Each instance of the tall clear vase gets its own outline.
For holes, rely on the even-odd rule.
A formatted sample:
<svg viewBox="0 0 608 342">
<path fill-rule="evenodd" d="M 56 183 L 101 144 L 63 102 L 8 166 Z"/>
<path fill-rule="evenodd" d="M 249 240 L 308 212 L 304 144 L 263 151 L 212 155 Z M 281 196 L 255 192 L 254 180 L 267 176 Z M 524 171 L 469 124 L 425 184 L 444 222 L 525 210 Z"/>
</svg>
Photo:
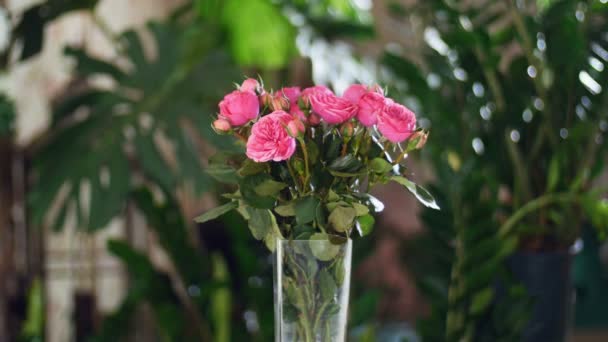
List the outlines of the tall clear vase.
<svg viewBox="0 0 608 342">
<path fill-rule="evenodd" d="M 312 342 L 346 342 L 348 306 L 351 272 L 352 242 L 349 238 L 337 241 L 325 239 L 315 240 L 285 240 L 279 239 L 276 243 L 276 250 L 274 258 L 274 297 L 275 319 L 275 342 L 291 342 L 295 341 Z"/>
</svg>

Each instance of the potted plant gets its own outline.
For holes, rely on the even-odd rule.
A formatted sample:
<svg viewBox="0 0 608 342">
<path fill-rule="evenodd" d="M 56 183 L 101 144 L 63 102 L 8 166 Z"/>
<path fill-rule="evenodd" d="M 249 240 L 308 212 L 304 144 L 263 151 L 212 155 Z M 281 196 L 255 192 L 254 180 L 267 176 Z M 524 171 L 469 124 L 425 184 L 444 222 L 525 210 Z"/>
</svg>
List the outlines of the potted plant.
<svg viewBox="0 0 608 342">
<path fill-rule="evenodd" d="M 436 170 L 435 192 L 443 209 L 441 215 L 423 216 L 429 228 L 445 249 L 433 283 L 426 282 L 425 289 L 435 294 L 434 316 L 443 329 L 422 328 L 428 336 L 439 331 L 446 340 L 477 340 L 491 329 L 495 339 L 507 336 L 490 317 L 502 317 L 510 322 L 510 333 L 517 335 L 523 330 L 523 340 L 563 340 L 568 312 L 570 247 L 578 237 L 583 222 L 592 221 L 598 229 L 606 229 L 607 205 L 592 182 L 603 168 L 608 144 L 604 142 L 608 124 L 607 72 L 608 46 L 605 35 L 608 28 L 608 8 L 605 1 L 483 1 L 466 4 L 442 0 L 424 1 L 410 10 L 424 22 L 420 33 L 430 48 L 423 52 L 423 64 L 415 65 L 396 52 L 386 52 L 382 61 L 392 72 L 393 83 L 401 95 L 412 100 L 412 106 L 440 139 L 431 142 L 425 151 Z M 507 292 L 495 283 L 510 284 L 503 275 L 511 274 L 523 284 L 533 301 L 530 323 L 521 322 L 522 314 L 500 315 L 497 303 L 509 296 L 522 298 L 519 286 L 507 286 Z"/>
<path fill-rule="evenodd" d="M 393 181 L 409 190 L 426 206 L 437 209 L 436 203 L 427 191 L 407 178 L 407 172 L 401 165 L 408 153 L 421 148 L 426 141 L 428 132 L 417 129 L 415 113 L 385 96 L 380 88 L 354 84 L 341 97 L 322 85 L 303 89 L 291 87 L 268 93 L 257 80 L 248 79 L 220 102 L 218 119 L 212 124 L 217 133 L 237 136 L 245 150 L 241 153 L 220 153 L 211 159 L 207 172 L 221 181 L 235 185 L 235 191 L 223 195 L 228 201 L 198 217 L 197 222 L 205 222 L 235 209 L 248 221 L 252 235 L 274 252 L 275 308 L 275 335 L 277 341 L 345 341 L 349 291 L 352 237 L 369 235 L 375 222 L 373 214 L 382 210 L 382 204 L 367 192 L 376 184 Z"/>
</svg>

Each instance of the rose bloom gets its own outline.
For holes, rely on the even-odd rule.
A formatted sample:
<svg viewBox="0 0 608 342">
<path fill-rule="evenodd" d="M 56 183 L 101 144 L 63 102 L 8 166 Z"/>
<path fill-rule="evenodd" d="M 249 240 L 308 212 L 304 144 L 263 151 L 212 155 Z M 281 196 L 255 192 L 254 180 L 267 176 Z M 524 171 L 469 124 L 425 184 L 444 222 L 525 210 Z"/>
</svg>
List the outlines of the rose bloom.
<svg viewBox="0 0 608 342">
<path fill-rule="evenodd" d="M 316 113 L 326 122 L 330 124 L 336 124 L 344 122 L 354 117 L 357 113 L 357 105 L 351 103 L 347 100 L 336 96 L 330 93 L 316 93 L 310 97 L 310 103 L 313 110 Z"/>
<path fill-rule="evenodd" d="M 377 126 L 379 131 L 391 142 L 396 143 L 406 140 L 416 129 L 416 118 L 413 112 L 402 105 L 389 100 L 388 100 L 382 111 L 379 113 Z"/>
<path fill-rule="evenodd" d="M 292 156 L 296 149 L 296 139 L 288 134 L 286 127 L 294 120 L 291 115 L 283 111 L 276 111 L 263 117 L 253 125 L 250 136 L 248 139 L 246 147 L 246 155 L 256 162 L 279 161 L 287 160 Z"/>
<path fill-rule="evenodd" d="M 297 104 L 301 91 L 300 87 L 285 87 L 276 92 L 278 93 L 289 100 L 290 104 Z"/>
<path fill-rule="evenodd" d="M 371 91 L 379 94 L 384 96 L 384 90 L 380 85 L 376 84 L 375 84 L 369 88 Z"/>
<path fill-rule="evenodd" d="M 241 84 L 240 89 L 241 91 L 256 92 L 260 86 L 259 82 L 256 80 L 252 78 L 248 78 Z"/>
<path fill-rule="evenodd" d="M 310 105 L 310 98 L 315 95 L 320 94 L 333 94 L 333 93 L 330 89 L 325 86 L 321 85 L 317 85 L 317 86 L 310 87 L 305 89 L 301 92 L 301 97 L 306 105 Z"/>
<path fill-rule="evenodd" d="M 372 126 L 377 123 L 377 118 L 384 108 L 387 102 L 386 98 L 382 95 L 378 93 L 374 92 L 368 92 L 361 96 L 358 101 L 358 105 L 359 109 L 357 114 L 357 118 L 364 126 L 368 127 Z"/>
<path fill-rule="evenodd" d="M 367 93 L 368 93 L 368 89 L 366 86 L 359 84 L 354 84 L 348 87 L 344 94 L 343 93 L 343 98 L 354 104 L 357 104 L 362 96 Z"/>
<path fill-rule="evenodd" d="M 233 126 L 241 126 L 254 119 L 258 116 L 260 108 L 258 98 L 253 92 L 236 90 L 225 96 L 223 100 L 219 104 L 219 110 L 220 108 L 219 118 L 226 120 Z"/>
</svg>

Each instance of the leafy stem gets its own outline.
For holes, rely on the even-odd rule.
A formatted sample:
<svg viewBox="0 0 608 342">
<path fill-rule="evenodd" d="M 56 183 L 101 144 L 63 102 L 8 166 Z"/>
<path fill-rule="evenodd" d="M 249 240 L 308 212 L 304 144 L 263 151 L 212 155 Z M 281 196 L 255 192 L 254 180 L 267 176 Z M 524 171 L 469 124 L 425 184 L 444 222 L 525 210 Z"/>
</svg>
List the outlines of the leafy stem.
<svg viewBox="0 0 608 342">
<path fill-rule="evenodd" d="M 309 187 L 308 184 L 310 176 L 309 164 L 309 160 L 306 143 L 305 144 L 305 139 L 301 137 L 297 137 L 298 141 L 300 142 L 304 158 L 305 168 L 304 173 L 305 171 L 305 177 L 303 187 L 304 187 L 304 191 L 307 191 Z"/>
<path fill-rule="evenodd" d="M 331 301 L 325 301 L 320 307 L 315 316 L 316 316 L 313 323 L 313 331 L 317 331 L 319 324 L 319 322 L 324 313 Z"/>
<path fill-rule="evenodd" d="M 499 236 L 503 238 L 507 237 L 512 231 L 516 224 L 528 215 L 538 210 L 555 203 L 573 203 L 580 200 L 580 194 L 567 192 L 569 193 L 554 193 L 543 195 L 535 199 L 530 201 L 520 208 L 513 214 L 510 217 L 499 229 Z"/>
<path fill-rule="evenodd" d="M 287 164 L 288 171 L 294 182 L 295 187 L 297 192 L 301 192 L 300 186 L 299 183 L 299 179 L 297 178 L 292 166 L 290 162 L 288 161 L 286 161 L 286 166 Z"/>
<path fill-rule="evenodd" d="M 393 162 L 392 164 L 394 165 L 398 165 L 403 159 L 404 158 L 408 155 L 408 151 L 406 148 Z"/>
</svg>

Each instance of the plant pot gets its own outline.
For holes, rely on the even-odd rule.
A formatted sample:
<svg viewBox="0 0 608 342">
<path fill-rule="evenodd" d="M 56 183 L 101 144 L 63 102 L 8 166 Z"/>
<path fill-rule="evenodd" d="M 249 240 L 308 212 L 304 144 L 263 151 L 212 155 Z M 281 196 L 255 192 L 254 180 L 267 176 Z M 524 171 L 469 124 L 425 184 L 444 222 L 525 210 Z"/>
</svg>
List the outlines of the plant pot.
<svg viewBox="0 0 608 342">
<path fill-rule="evenodd" d="M 532 310 L 528 323 L 524 329 L 521 341 L 527 342 L 540 341 L 565 341 L 571 325 L 571 318 L 573 310 L 573 287 L 570 276 L 572 259 L 569 253 L 565 252 L 540 252 L 534 253 L 518 252 L 508 259 L 507 264 L 517 280 L 521 282 L 526 289 L 528 294 L 533 300 Z"/>
<path fill-rule="evenodd" d="M 348 305 L 351 273 L 352 241 L 348 239 L 337 242 L 325 239 L 317 240 L 287 240 L 277 239 L 276 244 L 276 251 L 274 257 L 274 296 L 275 318 L 275 342 L 300 341 L 306 342 L 327 341 L 346 341 Z"/>
</svg>

